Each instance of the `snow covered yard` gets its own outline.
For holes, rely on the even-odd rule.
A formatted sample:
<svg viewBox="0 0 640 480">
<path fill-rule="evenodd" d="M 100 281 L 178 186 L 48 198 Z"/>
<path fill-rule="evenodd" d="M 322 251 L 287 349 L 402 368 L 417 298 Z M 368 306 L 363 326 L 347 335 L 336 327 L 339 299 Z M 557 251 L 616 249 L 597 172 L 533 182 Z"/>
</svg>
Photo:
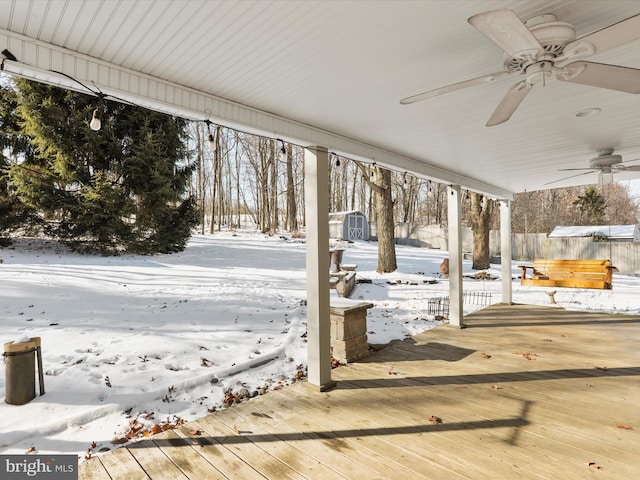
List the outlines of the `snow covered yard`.
<svg viewBox="0 0 640 480">
<path fill-rule="evenodd" d="M 1 343 L 41 336 L 46 394 L 21 407 L 0 403 L 0 453 L 23 453 L 32 448 L 39 453 L 94 453 L 220 409 L 241 397 L 252 397 L 300 379 L 306 372 L 305 242 L 251 232 L 223 233 L 193 237 L 185 251 L 174 255 L 105 257 L 72 254 L 55 244 L 39 240 L 21 239 L 13 246 L 0 249 L 2 288 L 0 292 L 0 339 Z M 358 277 L 370 279 L 371 283 L 358 285 L 351 298 L 361 298 L 375 303 L 368 315 L 368 339 L 370 344 L 384 344 L 440 325 L 427 311 L 427 298 L 448 295 L 448 281 L 439 277 L 439 265 L 447 252 L 398 246 L 398 272 L 382 275 L 376 273 L 377 243 L 345 243 L 344 262 L 357 265 Z M 614 274 L 614 291 L 559 289 L 555 297 L 560 307 L 640 314 L 639 277 Z M 543 288 L 521 287 L 515 278 L 513 302 L 549 304 Z M 492 303 L 500 302 L 500 281 L 465 279 L 465 290 L 490 293 Z M 0 376 L 0 398 L 5 398 L 5 375 Z M 496 265 L 489 273 L 498 278 L 501 270 Z M 465 304 L 465 314 L 481 307 Z M 465 262 L 465 271 L 471 273 L 470 262 Z"/>
</svg>

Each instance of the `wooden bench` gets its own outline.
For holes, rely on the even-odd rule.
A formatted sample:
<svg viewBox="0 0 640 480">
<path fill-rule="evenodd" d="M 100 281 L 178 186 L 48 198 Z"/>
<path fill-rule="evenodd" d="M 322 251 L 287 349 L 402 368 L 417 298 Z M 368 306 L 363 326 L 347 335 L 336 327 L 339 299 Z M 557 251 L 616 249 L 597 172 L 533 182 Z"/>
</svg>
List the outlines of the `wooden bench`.
<svg viewBox="0 0 640 480">
<path fill-rule="evenodd" d="M 579 288 L 598 289 L 612 289 L 612 271 L 618 271 L 616 267 L 612 266 L 609 260 L 534 260 L 533 266 L 519 265 L 522 270 L 521 285 Z M 527 270 L 532 270 L 531 277 L 527 279 Z"/>
</svg>

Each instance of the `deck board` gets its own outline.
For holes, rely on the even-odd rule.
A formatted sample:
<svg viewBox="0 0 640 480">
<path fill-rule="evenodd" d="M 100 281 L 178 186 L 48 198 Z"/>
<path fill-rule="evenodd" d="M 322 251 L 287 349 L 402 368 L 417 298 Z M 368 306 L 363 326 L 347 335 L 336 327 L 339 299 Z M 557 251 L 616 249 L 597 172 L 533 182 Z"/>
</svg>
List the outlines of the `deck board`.
<svg viewBox="0 0 640 480">
<path fill-rule="evenodd" d="M 154 438 L 95 457 L 80 466 L 80 479 L 115 479 L 147 478 L 158 480 L 181 478 L 264 479 L 437 479 L 441 480 L 522 479 L 542 480 L 606 478 L 616 480 L 640 479 L 640 318 L 548 307 L 495 305 L 465 317 L 466 329 L 442 326 L 403 341 L 396 341 L 359 362 L 333 369 L 332 376 L 338 385 L 333 391 L 320 393 L 296 384 L 186 424 Z M 429 421 L 432 416 L 440 417 L 442 424 Z"/>
</svg>

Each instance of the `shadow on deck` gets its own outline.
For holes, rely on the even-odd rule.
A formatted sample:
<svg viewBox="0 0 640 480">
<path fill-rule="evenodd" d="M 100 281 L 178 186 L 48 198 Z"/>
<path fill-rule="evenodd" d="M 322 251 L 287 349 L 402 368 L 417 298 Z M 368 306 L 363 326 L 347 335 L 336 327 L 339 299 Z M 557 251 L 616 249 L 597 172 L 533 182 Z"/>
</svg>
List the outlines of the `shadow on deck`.
<svg viewBox="0 0 640 480">
<path fill-rule="evenodd" d="M 332 371 L 338 386 L 330 392 L 318 393 L 297 384 L 186 424 L 179 428 L 97 457 L 81 465 L 80 478 L 129 479 L 286 479 L 481 479 L 582 479 L 604 474 L 607 479 L 631 479 L 639 474 L 640 434 L 637 400 L 640 396 L 640 318 L 521 305 L 496 305 L 465 317 L 466 330 L 442 326 L 404 341 L 395 341 L 361 361 Z"/>
</svg>

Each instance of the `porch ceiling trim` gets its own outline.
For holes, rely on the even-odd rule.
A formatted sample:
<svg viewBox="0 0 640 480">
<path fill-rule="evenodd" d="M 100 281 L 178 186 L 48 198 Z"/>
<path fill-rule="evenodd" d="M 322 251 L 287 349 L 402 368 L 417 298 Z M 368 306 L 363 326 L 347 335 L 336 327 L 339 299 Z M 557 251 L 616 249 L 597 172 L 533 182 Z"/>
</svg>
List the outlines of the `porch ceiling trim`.
<svg viewBox="0 0 640 480">
<path fill-rule="evenodd" d="M 5 45 L 18 61 L 4 60 L 5 71 L 35 80 L 88 93 L 77 81 L 87 86 L 92 90 L 153 110 L 193 120 L 206 120 L 249 133 L 277 138 L 305 147 L 316 145 L 326 146 L 330 152 L 366 163 L 375 163 L 395 170 L 404 171 L 442 183 L 456 185 L 500 199 L 513 199 L 513 193 L 508 191 L 406 156 L 354 139 L 235 102 L 113 64 L 83 54 L 12 32 L 0 29 L 0 44 Z"/>
</svg>

